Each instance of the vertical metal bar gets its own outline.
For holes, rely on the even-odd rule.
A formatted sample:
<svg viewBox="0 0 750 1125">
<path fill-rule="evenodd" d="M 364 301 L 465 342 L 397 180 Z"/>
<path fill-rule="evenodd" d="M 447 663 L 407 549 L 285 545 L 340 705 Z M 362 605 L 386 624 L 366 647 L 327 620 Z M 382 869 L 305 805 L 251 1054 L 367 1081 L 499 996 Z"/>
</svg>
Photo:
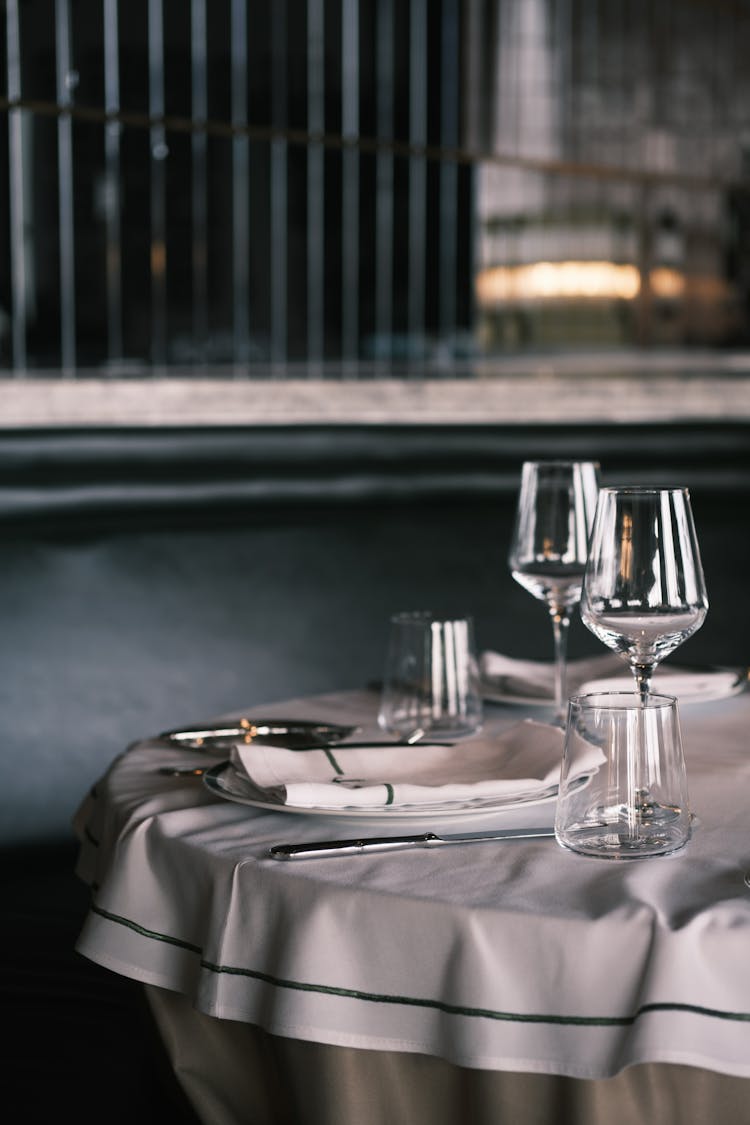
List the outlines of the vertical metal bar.
<svg viewBox="0 0 750 1125">
<path fill-rule="evenodd" d="M 270 226 L 271 244 L 270 269 L 271 315 L 271 357 L 274 362 L 284 362 L 287 355 L 287 141 L 276 137 L 271 143 L 270 194 L 271 218 Z M 271 118 L 273 127 L 281 129 L 287 125 L 286 0 L 275 0 L 271 14 L 272 103 Z"/>
<path fill-rule="evenodd" d="M 249 141 L 246 135 L 238 134 L 232 140 L 232 234 L 233 254 L 232 267 L 233 289 L 233 347 L 235 363 L 245 364 L 249 357 L 249 210 L 248 205 L 249 183 Z M 247 125 L 248 111 L 247 86 L 247 13 L 246 0 L 232 0 L 231 13 L 231 120 L 234 127 L 241 128 Z"/>
<path fill-rule="evenodd" d="M 599 30 L 598 0 L 588 0 L 585 10 L 584 41 L 583 45 L 585 52 L 584 57 L 588 59 L 590 66 L 588 73 L 588 77 L 593 87 L 598 87 L 600 81 Z"/>
<path fill-rule="evenodd" d="M 208 289 L 207 280 L 208 258 L 207 221 L 207 134 L 198 127 L 191 135 L 192 242 L 192 320 L 194 357 L 201 362 L 205 362 L 208 326 Z M 207 45 L 206 0 L 191 0 L 191 110 L 194 123 L 200 125 L 207 121 Z"/>
<path fill-rule="evenodd" d="M 571 0 L 557 0 L 554 25 L 556 44 L 556 68 L 557 94 L 560 106 L 559 120 L 560 124 L 560 151 L 563 159 L 572 159 L 571 142 L 572 138 L 571 117 L 572 92 L 571 85 L 573 38 Z M 625 28 L 623 23 L 618 41 L 622 55 L 626 45 Z M 624 69 L 619 77 L 621 82 Z"/>
<path fill-rule="evenodd" d="M 492 127 L 494 123 L 493 100 L 493 83 L 496 53 L 496 3 L 492 8 L 480 0 L 464 0 L 463 15 L 465 32 L 462 50 L 462 69 L 464 85 L 462 92 L 461 129 L 463 146 L 477 152 L 491 147 L 493 143 Z M 482 237 L 481 223 L 478 219 L 481 203 L 480 191 L 481 165 L 475 162 L 467 170 L 469 203 L 462 218 L 468 248 L 466 312 L 469 329 L 474 330 L 477 322 L 477 309 L 475 279 L 486 242 Z"/>
<path fill-rule="evenodd" d="M 165 110 L 164 89 L 164 37 L 162 0 L 149 0 L 148 14 L 149 100 L 149 112 L 154 121 L 150 129 L 151 159 L 150 163 L 151 177 L 150 203 L 151 207 L 151 246 L 150 261 L 151 283 L 151 301 L 152 363 L 157 367 L 165 367 L 167 346 L 166 335 L 167 328 L 166 281 L 167 256 L 166 235 L 166 196 L 165 189 L 167 148 L 165 128 L 159 119 L 163 118 Z"/>
<path fill-rule="evenodd" d="M 359 137 L 359 0 L 342 0 L 342 23 L 341 40 L 342 62 L 342 134 L 344 145 L 342 159 L 342 359 L 352 361 L 358 358 L 359 316 L 359 156 L 356 144 Z"/>
<path fill-rule="evenodd" d="M 409 181 L 408 327 L 410 336 L 423 347 L 426 335 L 425 313 L 426 267 L 426 162 L 425 156 L 415 155 L 410 158 Z M 426 0 L 411 0 L 410 13 L 409 108 L 409 139 L 412 146 L 425 146 L 427 139 L 427 13 Z"/>
<path fill-rule="evenodd" d="M 465 74 L 463 97 L 463 127 L 466 147 L 478 152 L 487 141 L 484 128 L 487 100 L 484 78 L 484 53 L 486 49 L 486 35 L 489 30 L 489 21 L 486 17 L 485 5 L 479 0 L 463 0 L 464 18 L 466 30 L 463 62 L 462 69 Z"/>
<path fill-rule="evenodd" d="M 707 11 L 707 18 L 712 21 L 711 33 L 712 47 L 710 66 L 709 127 L 709 136 L 712 149 L 712 172 L 720 176 L 722 169 L 721 151 L 723 147 L 719 139 L 726 130 L 722 119 L 724 114 L 717 112 L 722 103 L 720 74 L 719 68 L 732 68 L 732 52 L 723 49 L 723 22 L 727 14 L 726 9 L 719 5 Z M 674 28 L 678 28 L 680 15 L 678 10 L 672 12 Z"/>
<path fill-rule="evenodd" d="M 325 267 L 324 194 L 324 150 L 321 142 L 312 138 L 322 137 L 325 130 L 325 75 L 324 0 L 308 0 L 308 51 L 307 55 L 308 81 L 307 125 L 311 139 L 307 151 L 307 357 L 309 362 L 316 364 L 322 362 L 324 350 L 324 271 Z"/>
<path fill-rule="evenodd" d="M 443 160 L 440 167 L 439 291 L 439 333 L 441 344 L 448 345 L 448 353 L 453 349 L 456 325 L 457 220 L 457 167 L 455 162 Z M 441 146 L 451 149 L 458 147 L 459 69 L 459 17 L 457 0 L 443 0 L 441 35 L 441 84 L 440 117 Z"/>
<path fill-rule="evenodd" d="M 379 151 L 376 158 L 376 231 L 375 260 L 375 337 L 387 344 L 388 355 L 393 356 L 393 327 L 392 306 L 393 284 L 393 204 L 394 170 L 392 153 Z M 393 139 L 394 115 L 394 23 L 393 0 L 381 0 L 376 9 L 377 27 L 376 31 L 377 49 L 376 67 L 377 129 L 379 139 Z"/>
<path fill-rule="evenodd" d="M 27 353 L 26 334 L 28 318 L 28 275 L 26 257 L 26 234 L 27 222 L 24 191 L 23 134 L 25 124 L 22 110 L 13 109 L 9 111 L 10 231 L 12 327 L 11 325 L 12 363 L 15 375 L 24 373 L 27 365 Z M 18 0 L 6 0 L 7 74 L 7 95 L 10 102 L 21 98 L 20 34 Z"/>
<path fill-rule="evenodd" d="M 105 262 L 107 315 L 107 348 L 109 363 L 123 357 L 121 245 L 120 147 L 121 127 L 117 121 L 111 119 L 105 126 L 105 233 L 106 239 Z M 104 70 L 105 110 L 107 114 L 118 114 L 120 107 L 118 9 L 118 0 L 104 0 Z"/>
<path fill-rule="evenodd" d="M 637 263 L 640 275 L 640 285 L 636 301 L 635 314 L 636 344 L 640 347 L 649 347 L 653 342 L 652 336 L 653 322 L 653 294 L 651 286 L 651 272 L 653 253 L 653 242 L 650 217 L 652 211 L 651 200 L 651 185 L 645 178 L 641 183 L 638 191 L 637 234 Z"/>
<path fill-rule="evenodd" d="M 70 115 L 62 111 L 57 121 L 58 147 L 58 179 L 60 315 L 61 329 L 61 368 L 66 377 L 74 374 L 76 364 L 75 250 L 74 239 L 72 121 Z M 56 37 L 56 89 L 58 106 L 63 110 L 71 106 L 74 83 L 71 60 L 69 0 L 56 0 L 55 13 Z"/>
</svg>

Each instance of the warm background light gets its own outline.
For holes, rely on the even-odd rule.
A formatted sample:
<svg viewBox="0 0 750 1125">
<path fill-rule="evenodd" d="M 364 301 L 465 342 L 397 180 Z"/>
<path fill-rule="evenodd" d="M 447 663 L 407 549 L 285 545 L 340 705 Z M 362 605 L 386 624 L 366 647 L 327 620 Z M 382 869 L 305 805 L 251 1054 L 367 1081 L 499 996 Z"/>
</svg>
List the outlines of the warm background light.
<svg viewBox="0 0 750 1125">
<path fill-rule="evenodd" d="M 538 262 L 524 265 L 491 267 L 478 273 L 475 282 L 477 298 L 480 305 L 489 306 L 513 301 L 564 298 L 607 298 L 632 299 L 639 293 L 640 275 L 636 266 L 602 261 L 564 261 L 560 262 Z"/>
<path fill-rule="evenodd" d="M 649 275 L 649 280 L 652 293 L 658 298 L 673 299 L 682 297 L 685 293 L 686 283 L 684 274 L 680 271 L 671 268 L 661 267 L 652 270 Z"/>
</svg>

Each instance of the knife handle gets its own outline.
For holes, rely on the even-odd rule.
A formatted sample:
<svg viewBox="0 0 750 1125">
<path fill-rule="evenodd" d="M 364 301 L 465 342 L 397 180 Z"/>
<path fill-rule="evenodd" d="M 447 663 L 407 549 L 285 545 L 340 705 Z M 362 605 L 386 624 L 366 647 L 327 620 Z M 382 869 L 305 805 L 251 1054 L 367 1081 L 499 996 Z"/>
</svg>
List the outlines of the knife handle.
<svg viewBox="0 0 750 1125">
<path fill-rule="evenodd" d="M 434 833 L 429 832 L 416 835 L 397 837 L 370 837 L 366 839 L 353 839 L 337 841 L 320 841 L 307 843 L 275 845 L 269 849 L 268 855 L 275 859 L 286 860 L 297 858 L 311 858 L 323 853 L 327 855 L 349 855 L 373 852 L 382 852 L 400 850 L 407 848 L 425 846 L 441 842 L 441 838 Z"/>
</svg>

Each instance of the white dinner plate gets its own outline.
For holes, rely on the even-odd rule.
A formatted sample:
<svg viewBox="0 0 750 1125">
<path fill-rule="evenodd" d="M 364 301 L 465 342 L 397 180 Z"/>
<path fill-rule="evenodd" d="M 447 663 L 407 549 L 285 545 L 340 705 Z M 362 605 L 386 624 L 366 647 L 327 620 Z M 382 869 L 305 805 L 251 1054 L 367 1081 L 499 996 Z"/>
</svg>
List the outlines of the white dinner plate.
<svg viewBox="0 0 750 1125">
<path fill-rule="evenodd" d="M 703 703 L 732 697 L 743 691 L 748 685 L 748 671 L 744 669 L 707 669 L 705 673 L 676 667 L 657 669 L 653 679 L 653 692 L 675 695 L 680 703 Z M 492 685 L 484 684 L 482 691 L 483 698 L 489 702 L 548 708 L 554 704 L 553 696 L 524 695 L 505 692 Z M 626 675 L 595 678 L 574 688 L 576 693 L 603 691 L 633 691 L 633 677 Z"/>
<path fill-rule="evenodd" d="M 505 823 L 508 816 L 516 823 L 519 814 L 525 814 L 527 809 L 547 806 L 550 810 L 549 823 L 553 817 L 558 786 L 553 785 L 542 791 L 538 790 L 525 796 L 517 794 L 505 799 L 496 797 L 453 803 L 422 804 L 409 808 L 402 806 L 367 809 L 355 808 L 318 808 L 300 807 L 260 800 L 252 794 L 242 776 L 231 762 L 226 761 L 209 768 L 202 776 L 203 783 L 211 793 L 225 800 L 265 811 L 334 820 L 339 823 L 380 830 L 386 827 L 402 829 L 415 825 L 445 826 L 468 821 L 486 821 L 490 824 L 497 824 L 499 814 Z M 535 824 L 540 818 L 539 813 L 535 813 Z"/>
</svg>

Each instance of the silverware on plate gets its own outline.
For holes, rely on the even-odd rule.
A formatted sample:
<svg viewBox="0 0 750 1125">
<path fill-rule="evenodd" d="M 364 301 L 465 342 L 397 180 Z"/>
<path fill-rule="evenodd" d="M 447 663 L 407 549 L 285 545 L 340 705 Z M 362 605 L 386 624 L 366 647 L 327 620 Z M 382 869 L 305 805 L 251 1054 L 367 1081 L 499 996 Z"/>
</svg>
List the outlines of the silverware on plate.
<svg viewBox="0 0 750 1125">
<path fill-rule="evenodd" d="M 535 827 L 440 835 L 430 832 L 414 835 L 401 835 L 382 837 L 363 837 L 347 840 L 310 842 L 297 844 L 279 844 L 270 848 L 268 854 L 272 858 L 280 860 L 319 858 L 388 852 L 420 848 L 435 848 L 449 845 L 486 842 L 497 842 L 515 839 L 530 839 L 554 836 L 554 829 L 550 827 Z"/>
<path fill-rule="evenodd" d="M 338 750 L 380 748 L 395 748 L 403 746 L 415 745 L 422 742 L 421 737 L 412 737 L 407 739 L 389 740 L 382 740 L 374 739 L 362 741 L 346 741 L 337 743 L 332 747 L 331 743 L 325 742 L 314 742 L 287 747 L 297 751 L 308 751 L 320 749 L 334 749 Z M 456 744 L 453 742 L 430 740 L 423 745 L 451 747 Z"/>
<path fill-rule="evenodd" d="M 203 776 L 210 766 L 199 766 L 192 768 L 186 768 L 163 766 L 157 768 L 156 772 L 161 775 L 165 776 L 180 777 L 190 777 L 199 778 Z"/>
<path fill-rule="evenodd" d="M 283 747 L 297 752 L 318 750 L 319 749 L 328 750 L 335 746 L 336 750 L 404 746 L 418 744 L 425 733 L 419 728 L 410 734 L 403 736 L 397 740 L 372 740 L 360 742 L 333 742 L 328 741 L 298 744 L 294 742 L 289 743 L 285 738 L 281 740 Z M 156 772 L 165 776 L 188 777 L 201 777 L 213 764 L 193 767 L 181 767 L 163 766 L 157 768 Z M 334 777 L 334 781 L 358 787 L 362 779 L 350 779 Z M 450 742 L 442 742 L 438 744 L 449 747 L 456 744 Z M 265 737 L 259 737 L 259 741 L 267 743 L 269 739 Z M 234 737 L 231 741 L 235 743 L 241 740 Z M 191 745 L 188 749 L 198 749 Z M 247 739 L 247 743 L 256 739 Z M 204 745 L 205 750 L 210 746 Z"/>
<path fill-rule="evenodd" d="M 195 729 L 175 730 L 162 733 L 158 738 L 182 749 L 208 751 L 229 749 L 238 743 L 250 744 L 255 741 L 297 751 L 307 751 L 332 748 L 351 749 L 413 745 L 423 740 L 425 733 L 420 727 L 394 740 L 343 741 L 350 735 L 360 731 L 361 727 L 315 722 L 271 720 L 262 722 L 243 719 L 235 726 L 201 730 Z M 201 768 L 185 770 L 164 767 L 157 772 L 177 775 L 202 774 Z M 453 742 L 439 742 L 445 746 L 453 746 Z"/>
<path fill-rule="evenodd" d="M 361 729 L 357 726 L 315 721 L 276 719 L 255 719 L 243 717 L 219 727 L 197 727 L 176 729 L 163 732 L 156 738 L 184 749 L 198 750 L 225 749 L 238 742 L 250 743 L 258 739 L 269 743 L 280 742 L 290 747 L 307 748 L 308 744 L 315 743 L 321 746 L 336 744 Z"/>
</svg>

